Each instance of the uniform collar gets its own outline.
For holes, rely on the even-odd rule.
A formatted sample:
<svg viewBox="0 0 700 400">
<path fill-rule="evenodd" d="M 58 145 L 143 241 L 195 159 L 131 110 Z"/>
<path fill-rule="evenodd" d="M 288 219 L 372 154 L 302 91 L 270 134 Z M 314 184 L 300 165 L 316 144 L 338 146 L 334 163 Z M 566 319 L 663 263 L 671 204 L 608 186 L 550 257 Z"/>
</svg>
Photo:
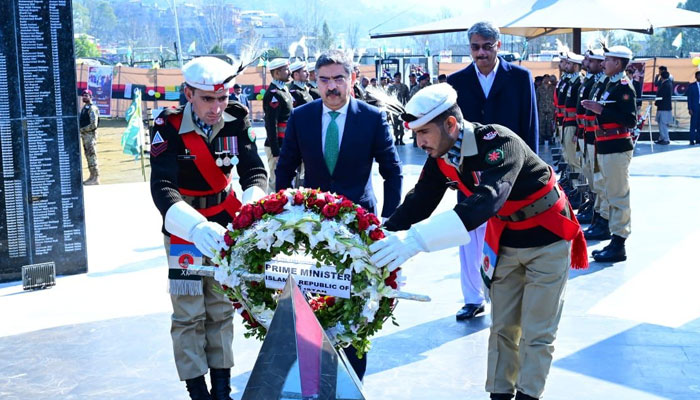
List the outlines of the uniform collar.
<svg viewBox="0 0 700 400">
<path fill-rule="evenodd" d="M 626 77 L 625 71 L 622 71 L 618 73 L 609 78 L 611 83 L 619 81 L 624 77 Z"/>
<path fill-rule="evenodd" d="M 272 84 L 278 87 L 279 89 L 283 90 L 287 87 L 286 86 L 285 82 L 278 80 L 274 80 L 273 79 Z"/>
<path fill-rule="evenodd" d="M 195 123 L 192 118 L 192 110 L 191 103 L 188 102 L 183 111 L 183 116 L 180 128 L 178 134 L 185 134 L 194 131 L 198 134 L 206 139 L 210 139 Z M 225 123 L 234 121 L 237 119 L 225 111 L 222 114 L 222 118 L 217 123 L 213 125 L 212 138 L 218 133 Z"/>
<path fill-rule="evenodd" d="M 478 154 L 478 152 L 473 124 L 465 120 L 463 120 L 462 126 L 457 140 L 450 150 L 441 157 L 449 164 L 457 167 L 460 165 L 455 165 L 455 158 L 457 164 L 461 164 L 461 158 L 468 157 Z M 455 157 L 458 153 L 459 157 Z"/>
<path fill-rule="evenodd" d="M 294 80 L 293 83 L 296 87 L 300 89 L 304 89 L 306 86 L 305 82 L 299 81 Z"/>
<path fill-rule="evenodd" d="M 317 88 L 317 82 L 315 81 L 308 81 L 307 84 L 314 88 Z"/>
</svg>

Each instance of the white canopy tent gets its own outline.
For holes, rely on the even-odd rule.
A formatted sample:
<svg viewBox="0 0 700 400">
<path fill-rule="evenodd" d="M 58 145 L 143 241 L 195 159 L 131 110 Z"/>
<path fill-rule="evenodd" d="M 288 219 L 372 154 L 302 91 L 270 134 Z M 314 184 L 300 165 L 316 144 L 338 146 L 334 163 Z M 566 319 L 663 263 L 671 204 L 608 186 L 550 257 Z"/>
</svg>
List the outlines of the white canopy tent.
<svg viewBox="0 0 700 400">
<path fill-rule="evenodd" d="M 474 10 L 464 15 L 404 29 L 388 32 L 369 34 L 372 39 L 466 31 L 476 22 L 485 20 L 490 21 L 500 28 L 502 33 L 532 38 L 550 34 L 574 33 L 574 49 L 580 49 L 580 35 L 582 31 L 617 30 L 626 30 L 652 34 L 654 28 L 675 27 L 700 27 L 700 13 L 682 9 L 659 5 L 641 4 L 631 0 L 613 2 L 608 0 L 525 0 L 497 7 Z"/>
</svg>

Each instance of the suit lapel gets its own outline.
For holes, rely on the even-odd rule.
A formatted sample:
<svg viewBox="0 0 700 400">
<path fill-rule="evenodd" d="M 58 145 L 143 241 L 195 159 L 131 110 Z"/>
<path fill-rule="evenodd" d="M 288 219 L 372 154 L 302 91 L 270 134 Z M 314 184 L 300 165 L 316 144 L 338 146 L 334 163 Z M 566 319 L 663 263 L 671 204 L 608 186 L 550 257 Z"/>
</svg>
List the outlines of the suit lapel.
<svg viewBox="0 0 700 400">
<path fill-rule="evenodd" d="M 508 81 L 511 69 L 509 64 L 503 59 L 499 57 L 499 64 L 495 79 L 492 86 L 489 94 L 489 98 L 497 94 L 504 86 L 507 81 Z"/>
<path fill-rule="evenodd" d="M 480 83 L 479 82 L 476 71 L 476 65 L 473 63 L 467 67 L 465 77 L 469 86 L 473 88 L 473 93 L 476 93 L 478 97 L 482 103 L 486 98 Z"/>
<path fill-rule="evenodd" d="M 333 175 L 342 168 L 342 164 L 344 163 L 345 159 L 352 156 L 350 153 L 352 146 L 352 142 L 356 139 L 353 135 L 361 131 L 357 128 L 359 119 L 358 114 L 357 100 L 351 97 L 346 116 L 342 139 L 340 146 L 338 157 Z"/>
</svg>

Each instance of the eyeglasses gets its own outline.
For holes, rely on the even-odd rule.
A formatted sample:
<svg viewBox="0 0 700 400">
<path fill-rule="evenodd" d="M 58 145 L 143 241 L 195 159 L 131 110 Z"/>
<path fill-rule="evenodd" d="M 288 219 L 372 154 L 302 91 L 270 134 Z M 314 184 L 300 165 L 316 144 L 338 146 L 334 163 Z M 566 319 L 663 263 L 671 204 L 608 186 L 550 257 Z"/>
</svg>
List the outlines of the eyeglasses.
<svg viewBox="0 0 700 400">
<path fill-rule="evenodd" d="M 317 81 L 322 84 L 324 85 L 328 85 L 332 81 L 338 86 L 344 85 L 347 81 L 348 77 L 341 75 L 337 75 L 339 76 L 331 77 L 317 77 Z"/>
<path fill-rule="evenodd" d="M 497 44 L 493 43 L 488 43 L 488 42 L 481 45 L 477 43 L 471 43 L 470 46 L 472 51 L 479 51 L 481 48 L 485 51 L 491 51 L 495 49 Z"/>
</svg>

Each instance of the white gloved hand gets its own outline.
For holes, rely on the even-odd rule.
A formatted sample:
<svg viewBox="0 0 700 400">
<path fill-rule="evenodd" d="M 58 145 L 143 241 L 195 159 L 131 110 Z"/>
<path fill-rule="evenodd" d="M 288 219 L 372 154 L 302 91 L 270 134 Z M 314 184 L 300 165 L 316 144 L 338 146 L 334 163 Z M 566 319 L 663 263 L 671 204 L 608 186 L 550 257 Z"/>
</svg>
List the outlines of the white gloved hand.
<svg viewBox="0 0 700 400">
<path fill-rule="evenodd" d="M 217 223 L 209 221 L 203 221 L 196 225 L 192 230 L 190 234 L 190 239 L 205 257 L 213 258 L 216 252 L 222 248 L 224 234 L 226 233 L 226 228 Z"/>
<path fill-rule="evenodd" d="M 179 201 L 171 206 L 166 213 L 164 222 L 165 228 L 168 232 L 194 244 L 205 256 L 212 258 L 216 250 L 220 249 L 226 229 L 218 223 L 210 222 L 201 214 L 183 201 Z"/>
<path fill-rule="evenodd" d="M 411 230 L 392 233 L 385 238 L 374 243 L 370 246 L 370 250 L 373 254 L 371 260 L 376 266 L 380 267 L 387 266 L 390 271 L 394 270 L 418 253 L 425 250 L 420 243 L 415 235 L 415 231 Z"/>
<path fill-rule="evenodd" d="M 261 188 L 257 186 L 251 186 L 242 193 L 241 200 L 242 204 L 247 204 L 251 203 L 256 202 L 266 195 L 265 191 Z"/>
</svg>

